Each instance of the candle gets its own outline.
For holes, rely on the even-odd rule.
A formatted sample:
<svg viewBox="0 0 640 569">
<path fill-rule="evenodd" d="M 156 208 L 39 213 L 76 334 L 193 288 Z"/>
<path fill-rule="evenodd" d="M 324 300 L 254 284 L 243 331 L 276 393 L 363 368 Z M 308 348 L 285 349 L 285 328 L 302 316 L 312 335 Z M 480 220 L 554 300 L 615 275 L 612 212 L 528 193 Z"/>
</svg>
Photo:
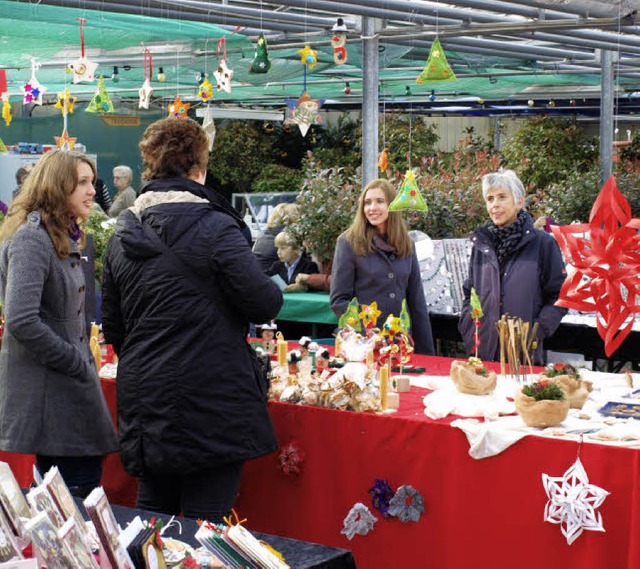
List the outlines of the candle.
<svg viewBox="0 0 640 569">
<path fill-rule="evenodd" d="M 277 362 L 279 366 L 287 366 L 287 343 L 284 338 L 281 332 L 278 332 L 277 337 Z"/>
<path fill-rule="evenodd" d="M 367 351 L 366 360 L 366 364 L 368 368 L 372 366 L 374 361 L 373 354 L 373 350 L 372 350 L 368 352 Z"/>
<path fill-rule="evenodd" d="M 336 335 L 335 344 L 335 348 L 334 353 L 335 351 L 335 356 L 338 357 L 341 355 L 341 344 L 342 342 L 341 337 L 338 332 L 338 335 Z"/>
<path fill-rule="evenodd" d="M 381 407 L 384 412 L 388 407 L 388 396 L 389 374 L 389 368 L 386 366 L 382 366 L 379 371 L 379 383 L 380 401 Z"/>
</svg>

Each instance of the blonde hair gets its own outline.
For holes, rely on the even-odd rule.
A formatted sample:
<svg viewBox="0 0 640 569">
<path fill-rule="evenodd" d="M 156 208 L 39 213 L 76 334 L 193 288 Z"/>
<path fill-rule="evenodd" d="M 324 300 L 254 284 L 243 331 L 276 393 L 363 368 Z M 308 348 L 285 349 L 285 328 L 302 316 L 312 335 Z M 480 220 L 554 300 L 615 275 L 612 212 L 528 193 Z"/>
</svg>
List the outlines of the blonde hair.
<svg viewBox="0 0 640 569">
<path fill-rule="evenodd" d="M 388 206 L 396 196 L 396 191 L 389 181 L 384 179 L 374 179 L 366 185 L 359 198 L 356 215 L 351 225 L 343 234 L 357 255 L 363 256 L 373 251 L 373 237 L 376 229 L 368 222 L 364 213 L 364 202 L 368 191 L 372 189 L 382 189 Z M 413 254 L 413 243 L 408 233 L 407 226 L 400 212 L 389 211 L 386 227 L 386 236 L 388 244 L 392 246 L 399 257 L 405 257 Z"/>
<path fill-rule="evenodd" d="M 289 225 L 298 221 L 299 215 L 299 204 L 282 202 L 275 206 L 270 215 L 267 222 L 267 228 L 274 228 L 283 225 Z"/>
<path fill-rule="evenodd" d="M 78 164 L 83 162 L 89 165 L 93 173 L 93 184 L 97 177 L 96 167 L 93 161 L 84 154 L 73 151 L 50 151 L 40 159 L 25 180 L 21 190 L 11 204 L 0 231 L 0 241 L 6 240 L 13 236 L 19 227 L 25 223 L 30 212 L 39 211 L 42 223 L 50 237 L 57 255 L 62 259 L 69 256 L 69 237 L 68 232 L 71 219 L 69 212 L 68 197 L 75 191 L 78 184 Z M 84 237 L 79 244 L 84 246 Z"/>
<path fill-rule="evenodd" d="M 291 234 L 286 231 L 281 231 L 283 232 L 278 233 L 274 239 L 274 243 L 276 247 L 283 247 L 290 246 L 294 248 L 301 248 Z"/>
</svg>

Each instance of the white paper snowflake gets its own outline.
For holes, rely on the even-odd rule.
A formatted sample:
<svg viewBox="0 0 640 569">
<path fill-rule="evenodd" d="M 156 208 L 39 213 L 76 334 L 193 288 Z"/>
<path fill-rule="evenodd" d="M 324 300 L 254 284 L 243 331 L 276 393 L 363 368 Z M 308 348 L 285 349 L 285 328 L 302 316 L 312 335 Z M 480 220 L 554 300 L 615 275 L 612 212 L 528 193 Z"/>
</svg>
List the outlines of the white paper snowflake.
<svg viewBox="0 0 640 569">
<path fill-rule="evenodd" d="M 341 533 L 346 535 L 349 540 L 353 538 L 355 534 L 366 535 L 373 529 L 373 526 L 378 520 L 363 503 L 358 502 L 351 509 L 344 520 L 344 526 Z"/>
<path fill-rule="evenodd" d="M 595 511 L 604 501 L 610 492 L 590 483 L 587 474 L 579 458 L 561 477 L 552 477 L 543 473 L 542 478 L 545 491 L 549 499 L 545 506 L 544 519 L 548 522 L 561 525 L 561 530 L 570 546 L 581 534 L 583 530 L 598 531 L 605 531 L 602 521 L 602 515 Z"/>
</svg>

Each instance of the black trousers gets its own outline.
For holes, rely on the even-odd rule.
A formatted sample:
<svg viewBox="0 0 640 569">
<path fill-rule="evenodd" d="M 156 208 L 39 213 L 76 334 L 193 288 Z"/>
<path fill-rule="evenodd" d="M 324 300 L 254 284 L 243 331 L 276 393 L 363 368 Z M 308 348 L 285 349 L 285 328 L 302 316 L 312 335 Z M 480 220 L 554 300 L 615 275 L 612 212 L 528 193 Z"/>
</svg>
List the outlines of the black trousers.
<svg viewBox="0 0 640 569">
<path fill-rule="evenodd" d="M 103 456 L 86 456 L 80 457 L 36 455 L 36 466 L 43 477 L 50 468 L 56 465 L 66 484 L 73 495 L 83 498 L 87 496 L 92 489 L 100 485 L 102 473 Z"/>
<path fill-rule="evenodd" d="M 204 519 L 214 523 L 223 522 L 223 516 L 229 516 L 239 489 L 243 462 L 227 463 L 203 472 L 182 475 L 146 474 L 138 479 L 138 491 L 137 508 L 173 515 L 182 514 L 186 517 Z"/>
</svg>

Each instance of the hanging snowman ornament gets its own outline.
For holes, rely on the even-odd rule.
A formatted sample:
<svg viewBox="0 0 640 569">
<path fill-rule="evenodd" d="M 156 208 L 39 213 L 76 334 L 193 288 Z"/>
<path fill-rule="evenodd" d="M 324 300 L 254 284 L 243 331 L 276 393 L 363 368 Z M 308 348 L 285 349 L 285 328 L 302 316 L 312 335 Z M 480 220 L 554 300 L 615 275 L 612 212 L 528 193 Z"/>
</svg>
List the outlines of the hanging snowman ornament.
<svg viewBox="0 0 640 569">
<path fill-rule="evenodd" d="M 88 82 L 93 82 L 95 78 L 94 74 L 99 64 L 89 61 L 85 56 L 85 51 L 83 25 L 87 21 L 83 18 L 76 18 L 80 24 L 80 33 L 81 57 L 67 67 L 73 72 L 73 83 Z"/>
</svg>

